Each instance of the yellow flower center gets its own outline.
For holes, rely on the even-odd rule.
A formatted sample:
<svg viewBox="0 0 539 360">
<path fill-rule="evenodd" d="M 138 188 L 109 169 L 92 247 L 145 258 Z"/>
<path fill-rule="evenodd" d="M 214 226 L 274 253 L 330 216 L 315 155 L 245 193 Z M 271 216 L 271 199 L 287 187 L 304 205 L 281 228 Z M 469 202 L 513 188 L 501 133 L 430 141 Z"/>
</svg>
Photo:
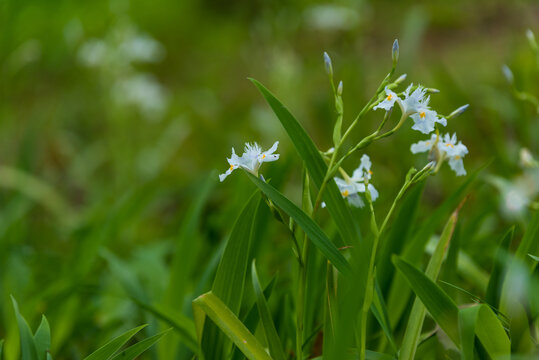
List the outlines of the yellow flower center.
<svg viewBox="0 0 539 360">
<path fill-rule="evenodd" d="M 458 155 L 456 155 L 455 158 L 455 160 L 459 160 L 462 158 Z"/>
<path fill-rule="evenodd" d="M 388 100 L 388 101 L 392 99 L 392 94 L 389 94 L 386 99 Z"/>
<path fill-rule="evenodd" d="M 419 114 L 421 118 L 425 118 L 426 115 L 425 112 L 420 112 L 420 114 Z"/>
<path fill-rule="evenodd" d="M 230 165 L 230 170 L 233 170 L 234 169 L 234 165 Z"/>
<path fill-rule="evenodd" d="M 341 193 L 344 197 L 347 197 L 349 194 L 349 192 L 350 191 L 346 190 Z"/>
<path fill-rule="evenodd" d="M 449 147 L 454 148 L 454 145 L 450 143 L 448 143 L 447 142 L 446 147 Z"/>
<path fill-rule="evenodd" d="M 369 170 L 368 171 L 368 172 L 371 176 L 373 173 L 373 171 Z"/>
<path fill-rule="evenodd" d="M 266 155 L 264 153 L 262 156 L 262 159 L 265 159 L 266 157 Z"/>
</svg>

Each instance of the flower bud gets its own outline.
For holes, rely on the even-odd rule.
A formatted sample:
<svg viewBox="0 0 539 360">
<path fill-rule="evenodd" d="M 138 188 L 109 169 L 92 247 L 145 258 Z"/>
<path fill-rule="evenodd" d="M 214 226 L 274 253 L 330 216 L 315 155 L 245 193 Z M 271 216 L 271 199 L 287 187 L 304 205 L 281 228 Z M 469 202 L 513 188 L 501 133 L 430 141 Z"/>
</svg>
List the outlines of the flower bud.
<svg viewBox="0 0 539 360">
<path fill-rule="evenodd" d="M 511 70 L 507 65 L 503 65 L 502 67 L 502 71 L 506 79 L 509 84 L 513 84 L 514 80 L 514 78 L 513 74 Z"/>
<path fill-rule="evenodd" d="M 407 77 L 407 74 L 402 74 L 395 82 L 396 85 L 400 85 L 403 81 L 404 82 Z"/>
<path fill-rule="evenodd" d="M 393 44 L 392 51 L 392 60 L 394 65 L 398 62 L 399 54 L 399 48 L 398 39 L 395 39 Z"/>
<path fill-rule="evenodd" d="M 432 94 L 436 94 L 440 92 L 441 91 L 435 88 L 428 88 L 427 87 L 426 92 Z"/>
<path fill-rule="evenodd" d="M 527 38 L 529 42 L 532 47 L 533 48 L 537 47 L 537 46 L 534 34 L 531 30 L 532 29 L 527 29 L 526 34 Z"/>
<path fill-rule="evenodd" d="M 343 83 L 341 80 L 338 85 L 337 92 L 338 96 L 342 96 L 343 88 Z"/>
<path fill-rule="evenodd" d="M 331 76 L 333 75 L 333 71 L 331 58 L 329 56 L 327 52 L 324 52 L 324 60 L 326 72 Z"/>
<path fill-rule="evenodd" d="M 458 108 L 451 113 L 447 118 L 449 119 L 454 118 L 460 115 L 468 109 L 469 105 L 469 103 Z"/>
</svg>

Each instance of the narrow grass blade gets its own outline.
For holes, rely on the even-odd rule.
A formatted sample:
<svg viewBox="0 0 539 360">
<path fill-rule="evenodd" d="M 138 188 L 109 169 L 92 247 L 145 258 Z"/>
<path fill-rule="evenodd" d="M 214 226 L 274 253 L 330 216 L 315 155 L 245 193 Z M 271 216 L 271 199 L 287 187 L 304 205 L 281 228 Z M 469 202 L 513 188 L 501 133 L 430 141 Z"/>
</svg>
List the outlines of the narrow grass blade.
<svg viewBox="0 0 539 360">
<path fill-rule="evenodd" d="M 181 307 L 186 293 L 186 287 L 189 282 L 188 277 L 194 266 L 200 246 L 200 241 L 196 240 L 201 214 L 208 197 L 216 183 L 217 175 L 213 173 L 207 175 L 206 180 L 201 183 L 199 188 L 193 197 L 193 201 L 187 211 L 182 223 L 175 243 L 175 247 L 171 265 L 169 284 L 165 296 L 167 305 L 173 307 Z"/>
<path fill-rule="evenodd" d="M 45 360 L 47 354 L 50 350 L 51 344 L 51 340 L 50 327 L 46 317 L 42 314 L 42 319 L 40 324 L 34 335 L 34 341 L 38 356 L 39 360 Z"/>
<path fill-rule="evenodd" d="M 531 253 L 532 254 L 539 255 L 539 241 L 537 241 L 539 234 L 539 210 L 536 210 L 533 216 L 531 221 L 529 223 L 523 238 L 520 243 L 515 254 L 517 258 L 524 262 L 531 260 L 526 256 Z"/>
<path fill-rule="evenodd" d="M 193 306 L 199 334 L 202 331 L 201 327 L 205 326 L 205 315 L 207 315 L 221 330 L 243 353 L 249 360 L 271 360 L 271 358 L 266 352 L 262 346 L 254 336 L 226 305 L 226 304 L 210 291 L 202 295 L 193 301 Z"/>
<path fill-rule="evenodd" d="M 152 336 L 140 341 L 135 344 L 116 354 L 111 360 L 133 360 L 161 339 L 164 335 L 170 331 L 169 329 Z"/>
<path fill-rule="evenodd" d="M 11 298 L 16 317 L 19 330 L 20 337 L 21 355 L 21 360 L 39 360 L 36 347 L 32 333 L 30 328 L 28 324 L 24 318 L 20 313 L 18 305 L 14 297 L 12 295 Z"/>
<path fill-rule="evenodd" d="M 475 331 L 475 327 L 479 313 L 480 306 L 474 306 L 469 308 L 459 309 L 459 336 L 461 344 L 461 352 L 463 360 L 474 360 L 474 349 Z"/>
<path fill-rule="evenodd" d="M 413 305 L 406 328 L 402 344 L 399 358 L 403 360 L 409 360 L 414 359 L 419 342 L 422 328 L 426 312 L 425 307 L 420 299 L 416 298 Z M 424 275 L 431 280 L 435 281 L 440 271 L 445 251 L 453 234 L 457 219 L 457 212 L 454 212 L 452 216 L 449 219 L 441 235 L 435 250 L 429 262 Z"/>
<path fill-rule="evenodd" d="M 107 343 L 85 358 L 83 360 L 106 360 L 111 359 L 114 354 L 130 339 L 137 333 L 148 325 L 143 325 L 128 331 L 113 339 Z"/>
<path fill-rule="evenodd" d="M 386 304 L 385 304 L 382 292 L 380 286 L 376 280 L 375 285 L 376 296 L 373 297 L 373 301 L 371 309 L 374 315 L 387 338 L 393 350 L 396 352 L 397 348 L 389 320 L 389 318 Z"/>
<path fill-rule="evenodd" d="M 377 273 L 382 291 L 386 293 L 390 281 L 393 276 L 395 269 L 391 261 L 391 254 L 399 254 L 407 242 L 414 224 L 421 197 L 423 193 L 425 185 L 425 180 L 417 185 L 406 194 L 401 206 L 391 226 L 391 229 L 387 236 L 383 237 L 380 246 L 379 256 L 376 263 L 377 269 Z"/>
<path fill-rule="evenodd" d="M 253 288 L 255 293 L 257 306 L 259 311 L 261 323 L 265 333 L 270 354 L 274 360 L 284 360 L 286 359 L 281 342 L 277 333 L 271 314 L 270 310 L 260 284 L 256 268 L 255 261 L 253 260 L 251 268 L 251 273 Z"/>
<path fill-rule="evenodd" d="M 503 281 L 503 273 L 509 251 L 509 247 L 514 235 L 514 225 L 503 235 L 502 240 L 495 255 L 493 267 L 490 276 L 486 292 L 485 301 L 492 306 L 496 308 L 498 307 L 501 293 L 501 289 Z"/>
<path fill-rule="evenodd" d="M 245 280 L 249 263 L 250 249 L 253 238 L 254 227 L 261 198 L 257 191 L 251 197 L 243 209 L 233 227 L 222 257 L 218 267 L 212 288 L 212 293 L 220 299 L 233 313 L 238 315 L 243 297 Z M 223 358 L 229 344 L 222 336 L 222 334 L 212 322 L 206 322 L 202 336 L 201 349 L 206 359 L 214 359 Z"/>
<path fill-rule="evenodd" d="M 154 305 L 141 302 L 134 299 L 135 302 L 138 306 L 154 315 L 157 318 L 163 321 L 173 328 L 174 330 L 179 336 L 182 342 L 191 350 L 196 353 L 198 353 L 198 345 L 196 339 L 196 335 L 194 322 L 192 320 L 181 313 L 165 306 Z"/>
<path fill-rule="evenodd" d="M 259 189 L 263 192 L 280 208 L 292 218 L 302 228 L 313 243 L 339 271 L 349 275 L 351 269 L 348 262 L 317 224 L 298 207 L 289 200 L 277 190 L 267 183 L 250 174 L 248 174 L 251 179 Z"/>
<path fill-rule="evenodd" d="M 254 333 L 259 322 L 259 310 L 258 312 L 256 301 L 255 301 L 246 313 L 246 315 L 240 318 L 247 329 L 252 333 Z M 273 277 L 273 278 L 265 288 L 264 287 L 263 293 L 265 298 L 269 298 L 272 293 L 277 278 Z M 240 360 L 244 358 L 240 350 L 236 347 L 233 354 L 231 358 L 233 360 Z"/>
<path fill-rule="evenodd" d="M 425 306 L 435 321 L 446 333 L 457 346 L 459 345 L 458 322 L 458 308 L 451 298 L 439 287 L 423 273 L 406 261 L 396 256 L 393 256 L 393 262 L 397 268 L 404 276 L 409 285 Z"/>
<path fill-rule="evenodd" d="M 310 137 L 302 126 L 282 103 L 266 88 L 261 83 L 254 79 L 250 79 L 262 94 L 270 106 L 288 134 L 300 156 L 304 162 L 315 185 L 320 189 L 324 180 L 327 170 L 327 166 L 320 154 L 318 149 Z M 361 240 L 361 236 L 357 222 L 353 218 L 334 181 L 330 180 L 327 185 L 323 198 L 327 205 L 327 209 L 335 222 L 344 241 L 348 244 L 356 244 Z"/>
<path fill-rule="evenodd" d="M 3 351 L 4 339 L 1 339 L 0 342 L 0 360 L 4 359 L 3 358 Z"/>
<path fill-rule="evenodd" d="M 455 209 L 467 192 L 470 187 L 474 182 L 480 172 L 489 165 L 490 161 L 475 171 L 460 185 L 458 189 L 437 208 L 428 219 L 424 220 L 416 233 L 413 235 L 402 253 L 402 258 L 414 265 L 418 265 L 423 255 L 427 243 L 430 237 L 448 216 L 453 209 Z M 396 273 L 393 278 L 389 293 L 387 304 L 389 311 L 389 316 L 392 324 L 398 324 L 406 308 L 411 294 L 409 289 L 403 281 L 401 274 Z"/>
<path fill-rule="evenodd" d="M 503 327 L 499 320 L 491 309 L 486 305 L 481 305 L 479 311 L 477 320 L 475 326 L 475 333 L 483 346 L 492 359 L 496 359 L 503 356 L 509 356 L 511 352 L 511 344 Z"/>
</svg>

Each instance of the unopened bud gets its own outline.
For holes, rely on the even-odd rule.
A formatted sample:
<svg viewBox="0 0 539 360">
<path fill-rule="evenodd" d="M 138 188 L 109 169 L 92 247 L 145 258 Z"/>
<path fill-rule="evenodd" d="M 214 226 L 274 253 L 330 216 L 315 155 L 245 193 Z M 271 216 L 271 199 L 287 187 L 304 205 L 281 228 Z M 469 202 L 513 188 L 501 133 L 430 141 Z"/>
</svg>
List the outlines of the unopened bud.
<svg viewBox="0 0 539 360">
<path fill-rule="evenodd" d="M 502 67 L 502 71 L 506 79 L 509 84 L 513 84 L 514 80 L 514 78 L 513 74 L 511 70 L 507 65 L 503 65 Z"/>
<path fill-rule="evenodd" d="M 332 62 L 330 57 L 329 56 L 327 52 L 324 52 L 324 58 L 325 68 L 327 73 L 332 76 L 333 74 Z"/>
<path fill-rule="evenodd" d="M 527 29 L 526 34 L 527 38 L 529 42 L 532 47 L 536 47 L 537 46 L 534 34 L 531 30 L 532 29 Z"/>
<path fill-rule="evenodd" d="M 427 87 L 426 92 L 432 94 L 436 94 L 440 92 L 440 90 L 435 88 L 428 88 Z"/>
<path fill-rule="evenodd" d="M 460 115 L 468 109 L 469 105 L 469 103 L 458 108 L 451 113 L 447 118 L 449 119 L 454 118 Z"/>
<path fill-rule="evenodd" d="M 407 74 L 402 74 L 395 82 L 396 85 L 398 85 L 405 81 L 407 77 Z"/>
<path fill-rule="evenodd" d="M 392 58 L 393 64 L 396 64 L 398 62 L 399 54 L 399 48 L 398 39 L 395 39 L 393 44 L 392 51 Z"/>
<path fill-rule="evenodd" d="M 337 92 L 338 95 L 341 96 L 342 96 L 343 88 L 343 83 L 341 80 L 338 85 Z"/>
</svg>

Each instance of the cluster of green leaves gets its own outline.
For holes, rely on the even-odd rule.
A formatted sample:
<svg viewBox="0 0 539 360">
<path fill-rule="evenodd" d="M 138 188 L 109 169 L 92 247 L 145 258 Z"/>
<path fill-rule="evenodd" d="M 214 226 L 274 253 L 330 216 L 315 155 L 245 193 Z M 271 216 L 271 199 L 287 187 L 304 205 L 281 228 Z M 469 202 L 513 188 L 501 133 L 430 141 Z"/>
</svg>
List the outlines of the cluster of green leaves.
<svg viewBox="0 0 539 360">
<path fill-rule="evenodd" d="M 437 210 L 415 228 L 413 218 L 423 191 L 424 176 L 417 181 L 420 185 L 406 195 L 389 234 L 380 234 L 376 226 L 372 237 L 361 236 L 350 209 L 345 203 L 333 181 L 327 181 L 332 173 L 316 146 L 299 123 L 279 100 L 257 81 L 253 80 L 283 125 L 305 165 L 307 177 L 313 180 L 320 193 L 328 186 L 323 197 L 339 234 L 333 242 L 314 220 L 309 181 L 304 181 L 302 209 L 295 205 L 270 184 L 249 174 L 250 178 L 264 195 L 270 208 L 275 207 L 285 213 L 299 229 L 294 232 L 305 235 L 298 258 L 298 293 L 294 299 L 296 316 L 296 338 L 278 338 L 279 330 L 268 314 L 267 299 L 262 293 L 253 259 L 251 272 L 264 337 L 256 339 L 256 326 L 247 326 L 239 311 L 250 257 L 249 247 L 258 224 L 257 215 L 258 199 L 252 198 L 240 216 L 222 258 L 212 290 L 196 299 L 193 306 L 202 314 L 196 316 L 201 356 L 210 359 L 228 357 L 232 343 L 249 359 L 287 358 L 285 353 L 303 359 L 318 355 L 324 359 L 351 358 L 389 358 L 410 359 L 433 356 L 441 351 L 443 357 L 461 355 L 464 359 L 509 357 L 512 353 L 534 356 L 536 349 L 532 332 L 539 315 L 535 302 L 517 294 L 530 294 L 536 283 L 534 255 L 539 251 L 538 236 L 539 216 L 536 212 L 514 256 L 507 253 L 513 232 L 509 230 L 501 242 L 499 252 L 511 259 L 506 267 L 497 262 L 491 275 L 485 299 L 475 296 L 459 306 L 442 288 L 438 282 L 445 258 L 454 268 L 445 270 L 454 277 L 460 265 L 458 261 L 460 240 L 451 242 L 453 237 L 459 237 L 457 223 L 459 210 L 482 168 L 475 171 Z M 429 240 L 447 217 L 445 228 L 437 241 L 425 271 L 420 269 Z M 308 245 L 311 241 L 323 257 L 316 265 L 319 269 L 309 268 Z M 365 265 L 369 261 L 368 256 L 378 245 L 377 238 L 382 235 L 380 254 L 376 259 L 376 271 L 372 272 Z M 318 303 L 316 298 L 304 297 L 308 289 L 317 289 L 317 294 L 323 298 L 324 317 L 318 307 L 306 306 L 310 302 Z M 322 354 L 313 348 L 312 337 L 324 337 Z M 309 271 L 321 274 L 320 268 L 326 269 L 326 284 L 321 283 L 319 276 L 310 278 Z M 206 322 L 206 315 L 222 330 L 220 334 L 211 331 Z M 351 248 L 348 258 L 343 256 L 335 243 Z M 512 286 L 515 282 L 528 284 L 525 292 Z M 304 329 L 303 318 L 316 319 Z M 234 290 L 234 296 L 221 291 L 223 286 Z M 428 313 L 435 326 L 424 325 Z M 295 341 L 296 355 L 286 345 Z M 237 243 L 243 242 L 245 249 L 240 253 Z M 408 177 L 404 189 L 413 184 Z M 223 336 L 231 341 L 223 346 Z M 270 353 L 265 351 L 262 342 L 267 344 Z M 244 240 L 237 237 L 241 228 Z M 374 98 L 381 93 L 382 85 Z"/>
<path fill-rule="evenodd" d="M 53 358 L 50 352 L 51 344 L 51 333 L 49 324 L 45 316 L 43 315 L 39 326 L 33 335 L 28 324 L 25 319 L 21 314 L 16 300 L 12 297 L 13 308 L 14 308 L 19 330 L 21 358 L 23 360 L 52 360 Z M 130 330 L 114 338 L 92 353 L 84 358 L 84 360 L 121 360 L 119 359 L 131 360 L 135 359 L 154 344 L 159 341 L 162 336 L 166 334 L 168 330 L 147 338 L 125 348 L 121 349 L 130 339 L 147 325 L 143 325 Z M 0 359 L 2 359 L 3 347 L 3 339 L 0 342 Z"/>
</svg>

